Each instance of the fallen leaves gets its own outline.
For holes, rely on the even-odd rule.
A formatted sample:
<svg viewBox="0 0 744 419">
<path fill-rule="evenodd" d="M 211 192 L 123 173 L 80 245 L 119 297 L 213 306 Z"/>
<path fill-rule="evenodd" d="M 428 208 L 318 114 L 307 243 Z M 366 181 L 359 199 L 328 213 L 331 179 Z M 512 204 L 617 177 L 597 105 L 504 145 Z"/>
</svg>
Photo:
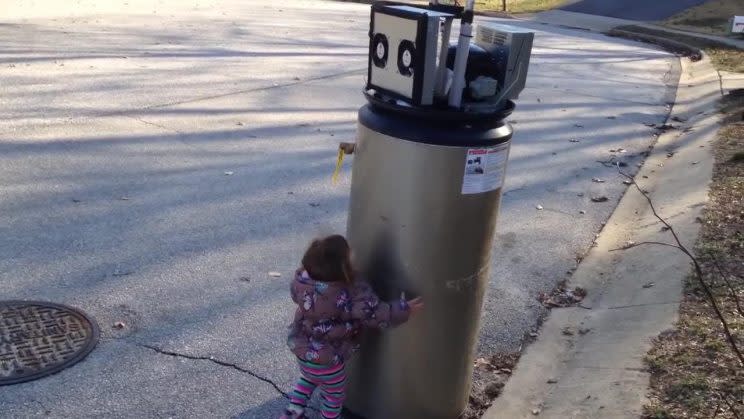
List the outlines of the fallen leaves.
<svg viewBox="0 0 744 419">
<path fill-rule="evenodd" d="M 499 353 L 486 357 L 477 358 L 474 363 L 473 383 L 469 399 L 469 404 L 465 411 L 460 417 L 460 419 L 480 419 L 485 411 L 490 407 L 494 399 L 500 395 L 519 358 L 520 353 L 517 352 L 513 353 Z"/>
<path fill-rule="evenodd" d="M 546 307 L 551 308 L 560 308 L 573 306 L 579 304 L 587 295 L 586 290 L 580 287 L 576 287 L 573 289 L 568 288 L 565 282 L 558 285 L 550 294 L 542 293 L 538 296 L 538 300 Z"/>
</svg>

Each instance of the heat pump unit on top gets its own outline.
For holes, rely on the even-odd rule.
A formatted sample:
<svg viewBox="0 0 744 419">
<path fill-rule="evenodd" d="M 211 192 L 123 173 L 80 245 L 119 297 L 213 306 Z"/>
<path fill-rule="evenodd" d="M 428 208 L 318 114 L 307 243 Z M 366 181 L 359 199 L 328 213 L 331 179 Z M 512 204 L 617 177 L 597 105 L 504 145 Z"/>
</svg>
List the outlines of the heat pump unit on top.
<svg viewBox="0 0 744 419">
<path fill-rule="evenodd" d="M 415 106 L 429 105 L 433 103 L 438 71 L 438 47 L 440 28 L 445 21 L 454 19 L 454 15 L 411 6 L 381 3 L 373 5 L 370 29 L 370 41 L 367 88 L 372 89 L 397 99 L 401 99 Z"/>
</svg>

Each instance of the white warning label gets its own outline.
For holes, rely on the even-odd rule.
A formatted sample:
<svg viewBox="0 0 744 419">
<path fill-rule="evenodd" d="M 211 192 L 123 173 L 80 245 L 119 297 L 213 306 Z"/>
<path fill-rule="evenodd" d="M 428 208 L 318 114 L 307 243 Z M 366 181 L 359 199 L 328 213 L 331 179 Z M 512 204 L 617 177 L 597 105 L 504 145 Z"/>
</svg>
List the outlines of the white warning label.
<svg viewBox="0 0 744 419">
<path fill-rule="evenodd" d="M 462 189 L 462 194 L 475 194 L 488 192 L 501 188 L 503 184 L 508 158 L 510 142 L 493 147 L 468 149 L 466 158 Z"/>
</svg>

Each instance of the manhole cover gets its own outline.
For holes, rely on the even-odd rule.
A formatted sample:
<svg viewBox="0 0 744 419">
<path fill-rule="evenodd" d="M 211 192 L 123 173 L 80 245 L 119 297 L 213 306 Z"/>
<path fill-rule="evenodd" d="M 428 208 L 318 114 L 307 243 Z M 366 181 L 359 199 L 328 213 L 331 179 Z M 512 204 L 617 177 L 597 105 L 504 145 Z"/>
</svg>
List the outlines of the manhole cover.
<svg viewBox="0 0 744 419">
<path fill-rule="evenodd" d="M 80 361 L 92 351 L 98 341 L 99 331 L 96 323 L 81 311 L 58 304 L 43 302 L 11 301 L 0 301 L 0 386 L 20 383 L 40 378 L 60 371 Z"/>
</svg>

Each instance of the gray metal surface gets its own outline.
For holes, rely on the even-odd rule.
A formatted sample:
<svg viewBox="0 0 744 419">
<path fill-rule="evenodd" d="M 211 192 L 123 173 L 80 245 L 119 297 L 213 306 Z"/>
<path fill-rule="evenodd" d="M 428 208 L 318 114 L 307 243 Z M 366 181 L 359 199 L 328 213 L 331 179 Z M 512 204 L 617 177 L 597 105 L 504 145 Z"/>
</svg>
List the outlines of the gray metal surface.
<svg viewBox="0 0 744 419">
<path fill-rule="evenodd" d="M 426 306 L 423 312 L 401 327 L 383 332 L 369 331 L 364 337 L 361 350 L 349 365 L 348 410 L 370 419 L 435 418 L 457 418 L 467 404 L 481 309 L 489 271 L 491 250 L 502 189 L 479 194 L 463 195 L 461 191 L 468 147 L 447 147 L 407 141 L 378 133 L 359 123 L 356 153 L 353 168 L 348 233 L 358 266 L 381 296 L 389 301 L 396 300 L 405 291 L 408 298 L 423 295 Z"/>
</svg>

